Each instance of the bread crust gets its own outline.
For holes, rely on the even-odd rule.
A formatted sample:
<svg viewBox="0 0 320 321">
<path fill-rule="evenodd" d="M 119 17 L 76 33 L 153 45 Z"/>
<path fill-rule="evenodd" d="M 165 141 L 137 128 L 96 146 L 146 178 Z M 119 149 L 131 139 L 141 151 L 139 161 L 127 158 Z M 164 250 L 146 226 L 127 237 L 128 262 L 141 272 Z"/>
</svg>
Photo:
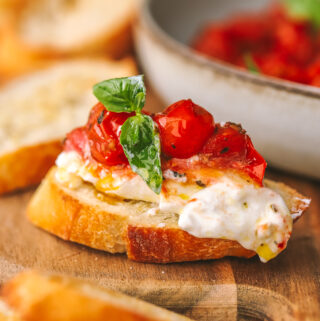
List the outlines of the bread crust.
<svg viewBox="0 0 320 321">
<path fill-rule="evenodd" d="M 39 184 L 48 171 L 54 164 L 56 158 L 63 148 L 60 140 L 51 141 L 31 146 L 26 146 L 9 153 L 0 156 L 0 194 L 11 192 L 15 190 L 38 184 Z"/>
<path fill-rule="evenodd" d="M 112 29 L 109 28 L 101 32 L 97 28 L 97 34 L 89 41 L 81 43 L 69 48 L 63 48 L 53 45 L 51 47 L 31 44 L 23 40 L 18 30 L 24 11 L 30 2 L 26 0 L 12 0 L 4 4 L 0 4 L 0 8 L 5 6 L 6 12 L 0 18 L 0 84 L 5 83 L 17 76 L 36 70 L 43 69 L 57 63 L 71 59 L 86 57 L 96 58 L 96 57 L 116 59 L 120 59 L 132 54 L 133 50 L 132 22 L 136 17 L 136 8 L 137 4 L 121 19 L 119 19 Z"/>
<path fill-rule="evenodd" d="M 21 321 L 21 318 L 11 309 L 8 306 L 4 301 L 0 299 L 0 321 Z"/>
<path fill-rule="evenodd" d="M 149 203 L 136 201 L 132 203 L 127 203 L 120 200 L 105 197 L 101 201 L 96 197 L 94 187 L 88 184 L 84 184 L 75 191 L 61 185 L 55 178 L 55 167 L 49 173 L 39 188 L 28 206 L 27 215 L 32 223 L 64 239 L 69 240 L 98 249 L 114 253 L 120 253 L 127 252 L 128 258 L 140 262 L 165 263 L 214 259 L 231 256 L 250 258 L 255 255 L 255 252 L 245 249 L 236 241 L 219 239 L 197 238 L 180 229 L 177 224 L 169 224 L 163 227 L 153 224 L 143 225 L 139 220 L 139 215 L 148 209 L 143 207 Z M 296 213 L 300 215 L 308 208 L 310 200 L 283 184 L 270 181 L 266 181 L 266 185 L 276 190 L 281 194 L 292 214 Z M 131 218 L 135 216 L 135 221 Z"/>
<path fill-rule="evenodd" d="M 0 194 L 6 193 L 29 186 L 39 184 L 62 150 L 61 142 L 66 132 L 82 124 L 88 112 L 88 107 L 96 101 L 91 92 L 91 88 L 95 83 L 104 79 L 105 75 L 112 78 L 133 75 L 137 73 L 137 67 L 132 56 L 121 60 L 115 61 L 104 59 L 79 59 L 57 64 L 50 67 L 15 80 L 3 88 L 0 97 L 0 108 L 1 112 L 0 125 Z M 1 73 L 1 62 L 0 58 L 0 75 Z M 65 85 L 66 80 L 70 86 Z"/>
<path fill-rule="evenodd" d="M 58 276 L 47 276 L 31 271 L 22 273 L 6 284 L 2 291 L 2 295 L 7 304 L 16 312 L 20 315 L 22 320 L 35 321 L 41 320 L 46 321 L 102 321 L 106 320 L 111 321 L 188 321 L 189 319 L 142 301 L 111 290 L 99 288 L 83 281 L 70 279 Z M 7 319 L 14 321 L 19 319 Z"/>
<path fill-rule="evenodd" d="M 129 225 L 127 232 L 127 252 L 128 258 L 132 260 L 153 263 L 165 263 L 204 260 L 217 259 L 227 256 L 233 256 L 249 258 L 255 255 L 255 252 L 245 249 L 237 241 L 209 238 L 197 238 L 180 229 L 172 228 L 167 229 L 152 227 L 138 227 Z"/>
<path fill-rule="evenodd" d="M 8 22 L 5 32 L 9 34 L 16 48 L 39 59 L 56 57 L 62 57 L 62 58 L 82 55 L 95 54 L 93 55 L 101 54 L 106 55 L 112 58 L 118 59 L 123 57 L 132 51 L 133 46 L 132 31 L 132 21 L 136 18 L 139 1 L 133 1 L 127 4 L 126 12 L 122 16 L 117 18 L 117 23 L 112 26 L 112 28 L 97 29 L 95 34 L 90 38 L 80 41 L 72 46 L 62 46 L 58 43 L 52 42 L 52 45 L 38 44 L 24 39 L 21 33 L 23 30 L 23 24 L 25 17 L 25 11 L 30 10 L 33 4 L 25 0 L 17 0 L 17 5 L 9 7 L 8 14 L 11 13 L 12 18 Z M 88 15 L 88 19 L 94 18 Z"/>
<path fill-rule="evenodd" d="M 97 249 L 107 251 L 111 253 L 124 253 L 126 250 L 123 235 L 128 224 L 128 220 L 127 216 L 110 212 L 102 206 L 102 207 L 97 206 L 93 203 L 81 198 L 77 197 L 73 193 L 69 193 L 67 188 L 58 184 L 54 178 L 55 170 L 49 172 L 48 176 L 44 180 L 28 205 L 27 212 L 28 217 L 33 224 L 65 240 L 76 242 Z M 95 197 L 93 189 L 91 197 Z"/>
</svg>

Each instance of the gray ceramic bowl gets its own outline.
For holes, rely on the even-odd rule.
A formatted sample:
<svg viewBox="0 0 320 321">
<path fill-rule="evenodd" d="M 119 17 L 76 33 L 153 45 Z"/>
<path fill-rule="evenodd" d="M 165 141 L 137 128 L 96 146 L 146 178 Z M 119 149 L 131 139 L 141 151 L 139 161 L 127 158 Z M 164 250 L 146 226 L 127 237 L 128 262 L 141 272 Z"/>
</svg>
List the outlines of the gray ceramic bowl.
<svg viewBox="0 0 320 321">
<path fill-rule="evenodd" d="M 145 2 L 141 9 L 139 21 L 135 29 L 135 40 L 138 56 L 142 67 L 152 86 L 160 95 L 166 104 L 170 104 L 180 99 L 189 98 L 211 111 L 217 121 L 229 121 L 240 122 L 251 136 L 256 147 L 266 158 L 270 165 L 313 177 L 320 178 L 320 89 L 295 83 L 242 71 L 226 63 L 215 60 L 207 59 L 191 50 L 188 45 L 195 33 L 204 22 L 223 18 L 238 12 L 251 10 L 258 10 L 268 5 L 272 1 L 264 0 L 150 0 Z"/>
</svg>

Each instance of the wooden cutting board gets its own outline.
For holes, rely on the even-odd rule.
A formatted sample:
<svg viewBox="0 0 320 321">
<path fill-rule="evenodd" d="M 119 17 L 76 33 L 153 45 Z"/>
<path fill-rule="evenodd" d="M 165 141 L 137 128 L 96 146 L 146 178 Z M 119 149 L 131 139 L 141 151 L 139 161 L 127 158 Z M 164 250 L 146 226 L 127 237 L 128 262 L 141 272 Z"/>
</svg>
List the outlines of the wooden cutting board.
<svg viewBox="0 0 320 321">
<path fill-rule="evenodd" d="M 32 190 L 6 196 L 0 198 L 0 283 L 4 282 L 21 270 L 33 268 L 45 271 L 64 274 L 90 280 L 102 286 L 110 287 L 178 312 L 198 320 L 320 320 L 320 187 L 319 183 L 273 171 L 268 177 L 286 182 L 303 193 L 313 198 L 311 209 L 295 224 L 293 236 L 286 251 L 277 258 L 266 264 L 260 263 L 257 257 L 249 260 L 229 258 L 214 261 L 164 265 L 136 263 L 128 260 L 125 255 L 112 255 L 63 241 L 29 224 L 25 216 L 25 207 L 32 194 Z"/>
</svg>

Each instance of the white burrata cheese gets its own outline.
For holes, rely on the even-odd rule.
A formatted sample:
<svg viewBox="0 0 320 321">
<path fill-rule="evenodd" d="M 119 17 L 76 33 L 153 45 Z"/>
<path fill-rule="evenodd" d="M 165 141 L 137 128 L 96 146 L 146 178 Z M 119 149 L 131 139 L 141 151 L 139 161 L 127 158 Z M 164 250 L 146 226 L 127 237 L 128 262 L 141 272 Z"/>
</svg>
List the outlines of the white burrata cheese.
<svg viewBox="0 0 320 321">
<path fill-rule="evenodd" d="M 179 175 L 169 170 L 164 171 L 165 179 L 164 183 L 166 192 L 161 191 L 160 196 L 154 193 L 138 175 L 124 176 L 114 173 L 100 173 L 99 177 L 96 171 L 75 152 L 62 152 L 55 163 L 58 167 L 56 178 L 61 182 L 67 182 L 70 187 L 75 187 L 83 181 L 91 183 L 101 192 L 123 198 L 151 202 L 159 204 L 158 211 L 180 214 L 178 224 L 181 229 L 198 238 L 218 238 L 238 241 L 244 248 L 257 252 L 263 262 L 267 261 L 275 256 L 284 249 L 292 231 L 292 219 L 290 212 L 281 196 L 272 190 L 264 187 L 259 187 L 225 176 L 216 178 L 210 186 L 202 187 L 195 184 L 187 184 L 185 176 Z"/>
<path fill-rule="evenodd" d="M 245 248 L 257 252 L 263 262 L 267 261 L 275 256 L 284 249 L 290 236 L 292 229 L 292 218 L 289 211 L 282 197 L 271 189 L 258 187 L 248 184 L 242 184 L 236 183 L 229 178 L 222 178 L 220 181 L 194 194 L 192 200 L 182 209 L 178 223 L 180 228 L 199 238 L 216 238 L 233 240 L 237 241 Z"/>
<path fill-rule="evenodd" d="M 57 180 L 63 183 L 68 183 L 70 187 L 77 186 L 77 178 L 81 178 L 83 181 L 91 183 L 96 187 L 96 189 L 107 194 L 111 194 L 125 199 L 142 200 L 149 202 L 159 202 L 159 196 L 152 191 L 142 179 L 140 176 L 136 175 L 129 179 L 127 177 L 123 177 L 114 173 L 110 173 L 110 175 L 105 175 L 98 176 L 94 168 L 90 168 L 88 163 L 84 162 L 77 152 L 72 151 L 70 152 L 63 152 L 57 157 L 56 164 L 58 168 L 56 175 Z"/>
</svg>

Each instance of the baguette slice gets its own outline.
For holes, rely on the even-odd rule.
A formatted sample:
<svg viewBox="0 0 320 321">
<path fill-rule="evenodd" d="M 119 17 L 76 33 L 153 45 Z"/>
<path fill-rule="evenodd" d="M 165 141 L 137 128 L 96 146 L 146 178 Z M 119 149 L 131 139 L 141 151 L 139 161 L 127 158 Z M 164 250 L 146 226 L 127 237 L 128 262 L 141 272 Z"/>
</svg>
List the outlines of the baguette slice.
<svg viewBox="0 0 320 321">
<path fill-rule="evenodd" d="M 36 192 L 28 206 L 27 211 L 28 217 L 33 224 L 63 239 L 73 241 L 97 249 L 113 253 L 126 253 L 130 259 L 143 262 L 165 263 L 211 259 L 221 258 L 225 256 L 252 257 L 256 253 L 242 247 L 238 242 L 229 240 L 204 238 L 197 238 L 180 229 L 178 225 L 178 215 L 170 213 L 159 213 L 153 216 L 151 210 L 155 208 L 156 204 L 141 201 L 123 200 L 107 196 L 96 191 L 92 185 L 83 182 L 73 188 L 60 184 L 55 177 L 56 168 L 53 167 Z M 277 191 L 284 199 L 294 219 L 298 218 L 308 207 L 310 200 L 283 184 L 266 180 L 265 185 Z"/>
<path fill-rule="evenodd" d="M 21 321 L 21 319 L 18 315 L 18 314 L 13 311 L 4 301 L 0 299 L 0 321 Z"/>
<path fill-rule="evenodd" d="M 74 0 L 70 1 L 60 0 L 33 0 L 31 1 L 26 1 L 18 17 L 16 27 L 16 33 L 19 40 L 26 48 L 45 56 L 60 55 L 69 55 L 101 52 L 115 58 L 121 57 L 129 51 L 132 46 L 131 31 L 131 24 L 136 15 L 139 0 L 123 0 L 119 1 L 111 0 Z"/>
<path fill-rule="evenodd" d="M 137 299 L 106 289 L 99 288 L 82 281 L 69 279 L 57 276 L 47 276 L 39 274 L 35 272 L 25 272 L 16 277 L 4 286 L 2 293 L 4 299 L 11 308 L 21 316 L 21 320 L 36 321 L 126 321 L 186 321 L 190 319 L 176 314 Z M 12 321 L 20 320 L 18 319 L 6 319 Z"/>
<path fill-rule="evenodd" d="M 61 141 L 67 132 L 85 122 L 91 107 L 96 101 L 92 93 L 92 85 L 107 78 L 121 77 L 136 74 L 137 70 L 133 59 L 128 58 L 120 61 L 94 60 L 76 60 L 54 65 L 44 70 L 20 78 L 11 82 L 0 90 L 0 194 L 39 183 L 53 163 L 55 159 L 61 150 Z"/>
</svg>

